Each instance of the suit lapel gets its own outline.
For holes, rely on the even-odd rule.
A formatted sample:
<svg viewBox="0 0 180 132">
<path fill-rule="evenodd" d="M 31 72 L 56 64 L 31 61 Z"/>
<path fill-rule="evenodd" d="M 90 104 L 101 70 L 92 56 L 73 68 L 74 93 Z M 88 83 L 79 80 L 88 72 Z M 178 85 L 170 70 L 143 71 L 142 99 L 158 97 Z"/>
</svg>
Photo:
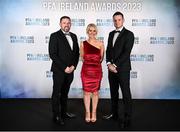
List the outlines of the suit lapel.
<svg viewBox="0 0 180 132">
<path fill-rule="evenodd" d="M 110 33 L 110 47 L 113 47 L 113 43 L 114 31 L 111 35 Z"/>
</svg>

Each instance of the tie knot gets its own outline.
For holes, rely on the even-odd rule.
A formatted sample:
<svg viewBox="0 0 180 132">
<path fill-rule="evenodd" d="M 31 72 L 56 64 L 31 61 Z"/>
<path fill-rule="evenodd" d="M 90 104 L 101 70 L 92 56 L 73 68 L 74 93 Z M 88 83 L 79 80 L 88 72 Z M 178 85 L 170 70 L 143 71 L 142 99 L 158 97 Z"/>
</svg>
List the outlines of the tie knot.
<svg viewBox="0 0 180 132">
<path fill-rule="evenodd" d="M 68 32 L 67 32 L 63 34 L 68 35 L 70 36 L 70 33 Z"/>
<path fill-rule="evenodd" d="M 115 31 L 115 33 L 120 33 L 120 31 Z"/>
</svg>

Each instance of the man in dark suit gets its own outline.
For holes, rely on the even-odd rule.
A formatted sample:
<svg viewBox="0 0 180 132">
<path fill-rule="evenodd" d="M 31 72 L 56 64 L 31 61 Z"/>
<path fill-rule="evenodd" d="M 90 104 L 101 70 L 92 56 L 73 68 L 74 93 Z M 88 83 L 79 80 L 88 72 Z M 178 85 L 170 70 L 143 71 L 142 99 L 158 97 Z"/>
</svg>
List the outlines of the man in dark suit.
<svg viewBox="0 0 180 132">
<path fill-rule="evenodd" d="M 108 77 L 110 86 L 111 100 L 111 114 L 102 117 L 107 120 L 111 119 L 118 120 L 119 118 L 118 110 L 119 92 L 119 86 L 120 86 L 122 93 L 124 108 L 124 112 L 122 120 L 119 120 L 122 127 L 128 126 L 130 124 L 132 113 L 132 99 L 130 89 L 130 72 L 131 68 L 130 55 L 134 42 L 134 34 L 123 26 L 124 21 L 124 17 L 122 13 L 120 12 L 116 12 L 113 16 L 113 20 L 115 28 L 116 28 L 114 31 L 110 32 L 108 39 L 108 43 L 106 53 L 106 60 L 108 68 Z"/>
<path fill-rule="evenodd" d="M 51 34 L 49 44 L 49 54 L 52 61 L 51 71 L 53 72 L 53 85 L 52 100 L 53 120 L 57 123 L 61 125 L 64 125 L 64 119 L 67 118 L 71 118 L 75 117 L 75 114 L 69 113 L 67 111 L 67 104 L 68 94 L 70 87 L 71 84 L 73 80 L 74 74 L 74 70 L 75 70 L 79 60 L 79 49 L 77 37 L 74 33 L 70 32 L 71 23 L 71 19 L 67 16 L 64 16 L 60 18 L 60 25 L 61 29 L 58 31 Z"/>
</svg>

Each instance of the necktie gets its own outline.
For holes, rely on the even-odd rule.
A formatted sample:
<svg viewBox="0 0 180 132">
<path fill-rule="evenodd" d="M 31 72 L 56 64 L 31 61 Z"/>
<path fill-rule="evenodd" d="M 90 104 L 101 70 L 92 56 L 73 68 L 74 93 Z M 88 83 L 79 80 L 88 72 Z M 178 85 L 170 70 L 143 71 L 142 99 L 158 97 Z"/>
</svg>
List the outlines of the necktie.
<svg viewBox="0 0 180 132">
<path fill-rule="evenodd" d="M 120 31 L 115 31 L 115 33 L 120 33 Z"/>
<path fill-rule="evenodd" d="M 68 35 L 70 36 L 70 33 L 67 32 L 63 34 Z"/>
</svg>

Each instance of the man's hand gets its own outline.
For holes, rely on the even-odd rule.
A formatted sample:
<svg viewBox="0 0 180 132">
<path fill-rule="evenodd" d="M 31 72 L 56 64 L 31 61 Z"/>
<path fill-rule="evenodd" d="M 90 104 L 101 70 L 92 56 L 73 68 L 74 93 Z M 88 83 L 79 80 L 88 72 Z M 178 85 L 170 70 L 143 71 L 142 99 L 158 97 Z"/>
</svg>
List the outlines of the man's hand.
<svg viewBox="0 0 180 132">
<path fill-rule="evenodd" d="M 108 64 L 108 70 L 109 70 L 114 73 L 117 73 L 116 67 L 112 64 Z"/>
<path fill-rule="evenodd" d="M 65 72 L 66 73 L 70 74 L 71 73 L 74 71 L 75 67 L 73 65 L 70 67 L 66 67 Z"/>
<path fill-rule="evenodd" d="M 70 69 L 72 73 L 75 69 L 76 68 L 72 65 L 70 68 Z"/>
<path fill-rule="evenodd" d="M 71 72 L 71 71 L 70 67 L 66 67 L 65 72 L 66 73 L 70 74 Z"/>
</svg>

